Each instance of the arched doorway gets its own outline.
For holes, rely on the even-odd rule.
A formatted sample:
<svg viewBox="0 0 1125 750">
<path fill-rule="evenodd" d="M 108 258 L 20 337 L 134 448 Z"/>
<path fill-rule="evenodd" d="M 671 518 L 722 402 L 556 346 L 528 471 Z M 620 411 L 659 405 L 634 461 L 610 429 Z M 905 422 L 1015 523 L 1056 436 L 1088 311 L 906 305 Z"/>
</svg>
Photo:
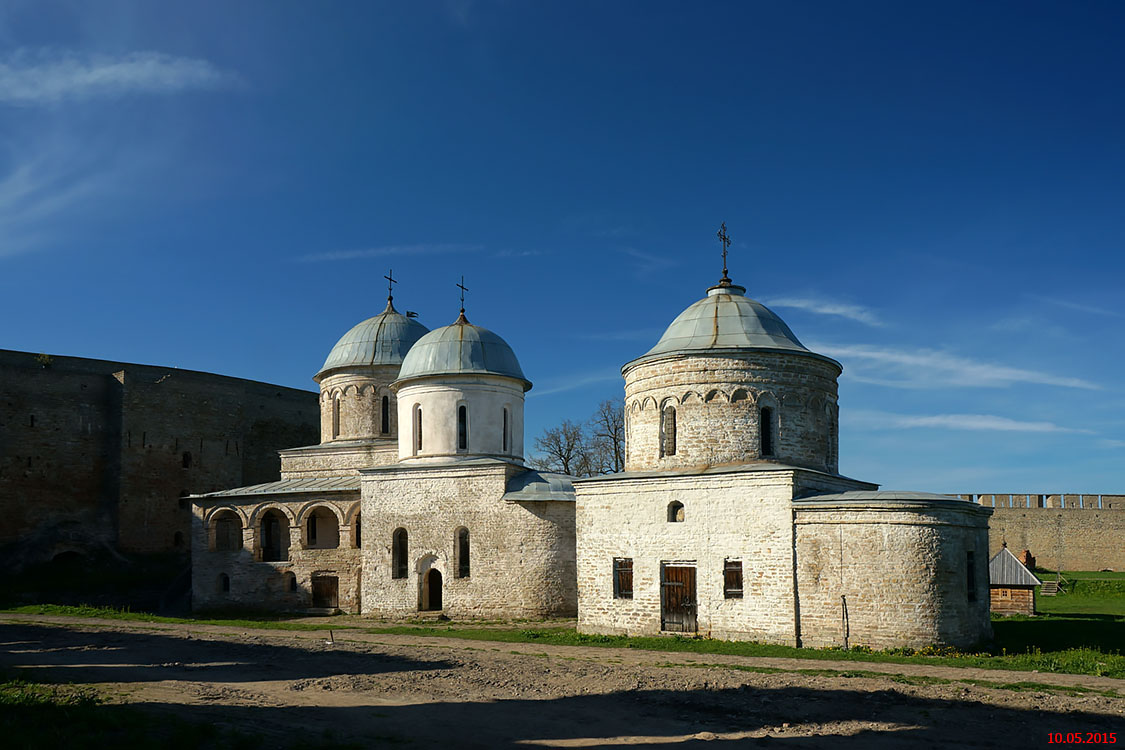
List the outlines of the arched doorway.
<svg viewBox="0 0 1125 750">
<path fill-rule="evenodd" d="M 421 611 L 438 611 L 442 610 L 442 576 L 440 571 L 431 568 L 425 572 L 423 579 L 421 603 Z"/>
</svg>

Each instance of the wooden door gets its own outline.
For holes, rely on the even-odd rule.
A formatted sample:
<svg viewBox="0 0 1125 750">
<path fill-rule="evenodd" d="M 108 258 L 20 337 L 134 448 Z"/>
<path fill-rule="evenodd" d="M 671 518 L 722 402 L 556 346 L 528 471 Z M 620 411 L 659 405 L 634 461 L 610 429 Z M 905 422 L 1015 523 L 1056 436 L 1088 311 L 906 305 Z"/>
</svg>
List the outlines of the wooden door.
<svg viewBox="0 0 1125 750">
<path fill-rule="evenodd" d="M 661 565 L 661 629 L 666 631 L 681 632 L 697 632 L 696 575 L 696 567 L 687 565 Z"/>
<path fill-rule="evenodd" d="M 334 576 L 314 576 L 311 581 L 313 604 L 313 608 L 330 608 L 334 609 L 338 607 L 338 578 Z"/>
</svg>

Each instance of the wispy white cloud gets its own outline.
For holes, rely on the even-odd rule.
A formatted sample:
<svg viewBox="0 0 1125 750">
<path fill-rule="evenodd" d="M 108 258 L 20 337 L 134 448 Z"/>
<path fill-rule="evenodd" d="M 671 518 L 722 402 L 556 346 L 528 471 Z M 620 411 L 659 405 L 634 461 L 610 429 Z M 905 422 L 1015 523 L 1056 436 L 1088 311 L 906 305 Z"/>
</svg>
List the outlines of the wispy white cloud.
<svg viewBox="0 0 1125 750">
<path fill-rule="evenodd" d="M 634 272 L 643 277 L 666 271 L 677 265 L 676 261 L 666 257 L 644 252 L 631 247 L 622 247 L 619 251 L 639 262 L 632 265 Z"/>
<path fill-rule="evenodd" d="M 135 187 L 140 176 L 149 170 L 148 155 L 143 147 L 136 145 L 125 151 L 101 140 L 82 141 L 57 133 L 46 133 L 12 141 L 0 156 L 0 177 L 0 257 L 12 256 L 39 249 L 66 236 L 81 233 L 88 222 L 107 218 L 123 194 Z"/>
<path fill-rule="evenodd" d="M 18 105 L 34 105 L 53 104 L 65 101 L 143 93 L 150 94 L 191 90 L 224 88 L 241 84 L 241 79 L 236 74 L 222 70 L 207 60 L 180 57 L 149 51 L 131 53 L 120 56 L 92 55 L 54 49 L 20 49 L 0 61 L 0 102 Z"/>
<path fill-rule="evenodd" d="M 769 307 L 793 308 L 815 313 L 841 317 L 875 327 L 882 327 L 886 324 L 880 319 L 875 312 L 864 306 L 821 299 L 793 297 L 782 297 L 762 301 Z"/>
<path fill-rule="evenodd" d="M 1044 303 L 1063 308 L 1095 315 L 1110 317 L 1125 317 L 1125 312 L 1112 310 L 1100 307 L 1089 305 L 1068 300 L 1044 296 L 1034 295 L 1029 295 L 1030 298 Z"/>
<path fill-rule="evenodd" d="M 1091 430 L 1064 427 L 1050 422 L 1038 421 L 1023 421 L 995 415 L 953 413 L 930 415 L 909 415 L 875 411 L 856 410 L 849 413 L 849 421 L 858 425 L 876 428 L 895 429 L 932 428 L 977 431 L 991 431 L 1041 433 L 1081 433 L 1092 434 Z"/>
<path fill-rule="evenodd" d="M 501 250 L 494 253 L 492 257 L 499 258 L 514 258 L 537 257 L 547 255 L 546 251 L 536 249 L 526 250 L 512 250 Z"/>
<path fill-rule="evenodd" d="M 1008 387 L 1020 383 L 1097 390 L 1102 389 L 1098 384 L 1080 378 L 1056 375 L 1048 372 L 1018 368 L 967 358 L 943 351 L 924 349 L 910 351 L 866 345 L 837 345 L 817 343 L 809 346 L 813 350 L 841 360 L 846 366 L 845 374 L 856 381 L 901 388 L 984 387 Z"/>
<path fill-rule="evenodd" d="M 1115 439 L 1107 439 L 1099 440 L 1099 444 L 1105 447 L 1114 448 L 1125 448 L 1125 440 Z"/>
<path fill-rule="evenodd" d="M 607 369 L 581 374 L 576 374 L 562 378 L 553 378 L 545 388 L 535 388 L 528 394 L 528 398 L 547 396 L 574 390 L 588 386 L 611 381 L 620 380 L 622 376 L 619 370 L 613 369 Z"/>
<path fill-rule="evenodd" d="M 308 254 L 294 258 L 295 262 L 328 262 L 404 255 L 411 256 L 456 253 L 470 253 L 480 251 L 482 245 L 450 243 L 421 243 L 423 244 L 391 245 L 360 249 L 332 251 Z"/>
</svg>

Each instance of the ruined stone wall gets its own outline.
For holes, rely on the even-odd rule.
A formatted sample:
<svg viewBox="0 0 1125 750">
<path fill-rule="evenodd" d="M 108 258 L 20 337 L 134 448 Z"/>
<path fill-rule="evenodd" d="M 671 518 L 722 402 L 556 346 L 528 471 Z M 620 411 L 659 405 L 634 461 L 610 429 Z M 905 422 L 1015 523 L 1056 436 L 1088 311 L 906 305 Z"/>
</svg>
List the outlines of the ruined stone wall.
<svg viewBox="0 0 1125 750">
<path fill-rule="evenodd" d="M 814 647 L 866 645 L 873 648 L 918 647 L 935 644 L 970 647 L 990 638 L 986 514 L 967 502 L 964 510 L 918 504 L 912 507 L 872 502 L 816 506 L 803 503 L 795 510 L 797 592 L 801 645 Z M 968 555 L 973 551 L 973 588 L 970 600 Z"/>
<path fill-rule="evenodd" d="M 443 612 L 454 618 L 574 616 L 576 610 L 574 505 L 570 502 L 507 502 L 502 499 L 508 479 L 522 470 L 509 464 L 499 462 L 482 466 L 395 467 L 362 475 L 362 512 L 366 522 L 363 534 L 363 613 L 387 617 L 410 617 L 419 612 L 424 578 L 431 568 L 442 574 Z M 405 578 L 392 577 L 392 539 L 397 528 L 406 529 L 408 573 Z M 456 533 L 462 526 L 470 533 L 470 576 L 457 578 Z"/>
<path fill-rule="evenodd" d="M 13 567 L 49 559 L 62 551 L 83 551 L 109 543 L 127 551 L 152 552 L 186 549 L 191 529 L 187 495 L 278 478 L 277 450 L 316 441 L 316 394 L 234 378 L 176 369 L 58 356 L 42 358 L 30 353 L 0 351 L 0 558 Z"/>
<path fill-rule="evenodd" d="M 767 460 L 837 473 L 838 447 L 837 365 L 814 357 L 750 350 L 737 356 L 679 355 L 635 365 L 625 372 L 626 470 L 668 469 Z M 675 455 L 661 455 L 661 421 L 664 408 L 670 406 L 676 410 Z M 768 406 L 773 412 L 773 454 L 762 455 L 760 409 Z"/>
<path fill-rule="evenodd" d="M 642 635 L 661 632 L 661 563 L 678 562 L 696 566 L 698 632 L 712 637 L 790 644 L 797 642 L 794 609 L 792 497 L 807 490 L 808 473 L 786 469 L 758 469 L 697 474 L 631 477 L 627 475 L 575 482 L 578 539 L 579 628 L 581 632 Z M 615 557 L 633 560 L 633 598 L 614 598 L 613 567 Z M 744 592 L 740 599 L 724 596 L 724 567 L 728 559 L 742 562 Z M 817 474 L 814 481 L 822 492 L 873 488 L 870 484 Z M 683 521 L 669 521 L 669 503 L 683 504 Z"/>
<path fill-rule="evenodd" d="M 1049 569 L 1098 571 L 1106 570 L 1125 571 L 1125 495 L 1064 494 L 964 494 L 960 498 L 975 501 L 994 510 L 990 523 L 989 540 L 990 556 L 997 553 L 1005 542 L 1016 555 L 1024 549 L 1030 550 L 1038 566 Z"/>
<path fill-rule="evenodd" d="M 338 579 L 338 610 L 356 614 L 360 608 L 360 551 L 356 543 L 359 502 L 358 492 L 343 492 L 312 496 L 258 496 L 238 498 L 197 499 L 192 511 L 192 605 L 194 610 L 239 609 L 285 611 L 303 611 L 313 608 L 312 581 L 313 577 L 330 576 Z M 283 561 L 262 561 L 263 515 L 272 510 L 280 513 L 286 521 L 282 532 L 288 534 L 288 550 Z M 325 509 L 336 518 L 335 546 L 310 546 L 308 535 L 308 517 L 318 509 Z M 229 550 L 217 550 L 216 520 L 221 517 L 232 518 L 238 518 L 241 548 Z M 223 591 L 222 578 L 225 574 L 230 590 Z M 320 533 L 321 541 L 328 532 L 322 527 Z"/>
</svg>

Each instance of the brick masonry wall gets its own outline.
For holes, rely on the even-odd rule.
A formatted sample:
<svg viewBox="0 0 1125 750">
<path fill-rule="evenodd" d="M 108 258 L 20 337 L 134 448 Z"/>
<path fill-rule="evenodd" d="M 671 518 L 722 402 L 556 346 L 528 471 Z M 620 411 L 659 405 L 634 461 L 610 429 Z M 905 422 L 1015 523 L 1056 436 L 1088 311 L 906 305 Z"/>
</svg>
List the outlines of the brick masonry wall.
<svg viewBox="0 0 1125 750">
<path fill-rule="evenodd" d="M 372 519 L 363 531 L 363 613 L 389 617 L 413 617 L 419 610 L 423 577 L 431 567 L 442 575 L 444 612 L 454 618 L 574 616 L 576 608 L 574 507 L 572 502 L 509 503 L 502 499 L 508 479 L 522 470 L 504 462 L 481 465 L 401 466 L 362 475 L 363 518 Z M 392 539 L 396 527 L 407 529 L 409 574 L 403 579 L 392 578 Z M 468 578 L 456 578 L 455 554 L 456 532 L 461 526 L 469 529 L 471 570 Z"/>
<path fill-rule="evenodd" d="M 316 441 L 317 395 L 305 391 L 193 371 L 57 356 L 43 363 L 32 353 L 0 351 L 0 519 L 0 560 L 12 567 L 45 560 L 63 551 L 82 551 L 110 543 L 126 551 L 153 552 L 186 549 L 191 530 L 190 511 L 181 496 L 277 479 L 279 466 L 277 450 Z"/>
<path fill-rule="evenodd" d="M 694 563 L 696 570 L 699 632 L 712 637 L 792 644 L 796 642 L 794 611 L 792 496 L 805 490 L 806 472 L 779 469 L 634 477 L 624 476 L 576 482 L 576 516 L 578 539 L 579 628 L 581 632 L 643 635 L 661 632 L 660 574 L 662 562 Z M 633 559 L 633 598 L 614 599 L 613 558 Z M 725 599 L 722 573 L 726 559 L 742 560 L 744 597 Z M 869 484 L 818 474 L 815 480 L 821 490 L 836 491 L 872 488 Z M 684 521 L 668 522 L 668 505 L 675 500 L 684 506 Z"/>
<path fill-rule="evenodd" d="M 799 602 L 801 646 L 843 645 L 846 625 L 849 645 L 865 645 L 873 648 L 914 647 L 938 644 L 968 647 L 988 639 L 991 634 L 988 603 L 987 513 L 966 502 L 966 509 L 953 510 L 920 504 L 909 509 L 874 502 L 823 507 L 799 507 L 795 512 L 797 560 L 797 594 Z M 974 551 L 975 601 L 968 600 L 967 551 Z"/>
<path fill-rule="evenodd" d="M 355 614 L 360 610 L 360 550 L 355 546 L 356 523 L 359 511 L 359 492 L 343 492 L 317 496 L 295 495 L 197 500 L 192 512 L 193 609 L 199 611 L 214 609 L 242 609 L 288 611 L 302 611 L 312 607 L 312 576 L 333 576 L 338 578 L 338 609 Z M 290 535 L 287 559 L 281 562 L 262 562 L 262 518 L 270 509 L 280 512 L 286 520 L 284 529 Z M 328 509 L 336 519 L 339 545 L 331 548 L 310 547 L 307 542 L 308 515 L 317 509 Z M 229 551 L 215 551 L 215 519 L 223 511 L 234 513 L 241 525 L 242 549 Z M 220 577 L 225 574 L 230 578 L 230 592 L 222 592 Z M 289 591 L 288 574 L 296 578 L 297 592 Z M 322 539 L 330 533 L 322 526 L 318 534 Z"/>
<path fill-rule="evenodd" d="M 768 460 L 833 472 L 838 471 L 838 420 L 837 387 L 838 367 L 818 358 L 772 352 L 741 352 L 736 356 L 674 356 L 632 366 L 625 372 L 626 470 L 683 468 L 761 460 L 759 415 L 761 407 L 769 406 L 774 412 L 774 453 Z M 676 408 L 676 454 L 660 457 L 661 413 L 667 404 Z"/>
</svg>

